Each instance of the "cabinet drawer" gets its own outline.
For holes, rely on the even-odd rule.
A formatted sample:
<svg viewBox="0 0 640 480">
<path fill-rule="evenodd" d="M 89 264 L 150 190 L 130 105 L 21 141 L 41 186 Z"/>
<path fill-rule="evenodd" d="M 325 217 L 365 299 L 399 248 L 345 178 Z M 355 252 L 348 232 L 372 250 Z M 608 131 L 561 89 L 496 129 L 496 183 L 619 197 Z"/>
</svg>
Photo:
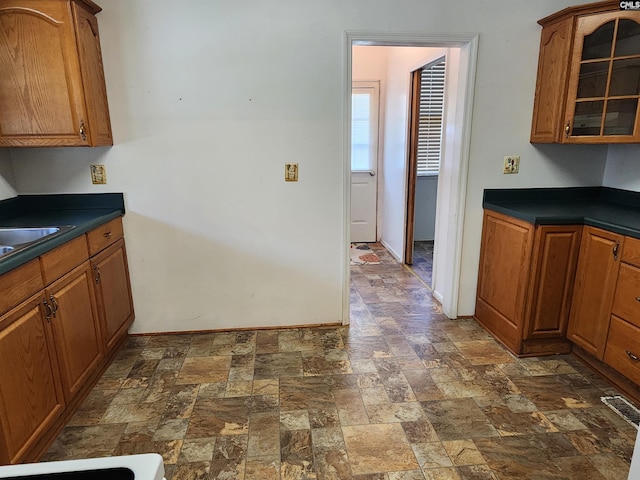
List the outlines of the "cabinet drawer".
<svg viewBox="0 0 640 480">
<path fill-rule="evenodd" d="M 118 217 L 103 225 L 102 225 L 87 233 L 87 240 L 89 248 L 89 254 L 92 256 L 123 237 L 123 229 L 121 217 Z"/>
<path fill-rule="evenodd" d="M 604 362 L 635 383 L 640 385 L 640 361 L 632 357 L 640 358 L 640 329 L 615 316 L 612 316 L 610 326 L 609 334 L 604 358 Z"/>
<path fill-rule="evenodd" d="M 80 236 L 68 242 L 41 256 L 40 259 L 45 284 L 49 284 L 82 263 L 89 258 L 86 241 L 84 236 Z"/>
<path fill-rule="evenodd" d="M 640 328 L 640 268 L 635 267 L 621 262 L 612 311 L 614 315 L 618 316 Z"/>
<path fill-rule="evenodd" d="M 621 261 L 632 264 L 636 266 L 640 267 L 640 240 L 632 237 L 626 237 L 623 248 L 622 256 Z"/>
<path fill-rule="evenodd" d="M 44 287 L 43 280 L 38 259 L 35 259 L 27 263 L 0 276 L 0 292 L 3 292 L 0 296 L 0 314 L 4 313 Z"/>
</svg>

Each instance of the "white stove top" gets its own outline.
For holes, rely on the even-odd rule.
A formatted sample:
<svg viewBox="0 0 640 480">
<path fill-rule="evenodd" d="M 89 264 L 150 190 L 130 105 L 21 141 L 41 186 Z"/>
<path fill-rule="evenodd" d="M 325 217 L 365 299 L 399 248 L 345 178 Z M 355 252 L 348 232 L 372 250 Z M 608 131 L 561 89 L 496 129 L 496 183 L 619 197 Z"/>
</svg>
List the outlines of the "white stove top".
<svg viewBox="0 0 640 480">
<path fill-rule="evenodd" d="M 124 456 L 50 462 L 0 466 L 0 478 L 67 472 L 72 472 L 123 467 L 132 470 L 135 480 L 163 480 L 164 474 L 163 458 L 158 454 L 141 454 Z"/>
</svg>

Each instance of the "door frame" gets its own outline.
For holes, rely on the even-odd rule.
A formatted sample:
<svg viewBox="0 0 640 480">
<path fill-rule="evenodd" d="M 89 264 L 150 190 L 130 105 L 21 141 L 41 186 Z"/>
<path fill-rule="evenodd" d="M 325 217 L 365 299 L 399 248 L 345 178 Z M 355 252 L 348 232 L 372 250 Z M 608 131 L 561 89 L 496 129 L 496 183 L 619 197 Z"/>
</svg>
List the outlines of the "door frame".
<svg viewBox="0 0 640 480">
<path fill-rule="evenodd" d="M 441 175 L 438 182 L 438 197 L 443 200 L 446 189 L 449 211 L 454 213 L 447 218 L 437 214 L 436 219 L 436 238 L 440 229 L 446 229 L 447 248 L 437 248 L 434 257 L 439 254 L 445 256 L 445 265 L 452 265 L 451 274 L 443 277 L 442 285 L 436 285 L 434 280 L 434 296 L 441 302 L 444 314 L 450 318 L 457 318 L 460 283 L 464 218 L 471 135 L 471 123 L 478 49 L 479 34 L 431 34 L 346 31 L 344 37 L 343 114 L 343 246 L 342 250 L 343 264 L 343 301 L 342 324 L 349 325 L 350 307 L 350 257 L 348 249 L 350 241 L 350 211 L 351 205 L 350 190 L 351 178 L 350 171 L 351 163 L 350 159 L 351 109 L 350 101 L 352 80 L 352 46 L 357 45 L 382 46 L 406 46 L 445 48 L 457 47 L 465 51 L 466 61 L 466 73 L 464 77 L 465 93 L 461 100 L 463 115 L 460 129 L 456 129 L 454 141 L 456 147 L 450 170 L 451 175 Z M 406 199 L 407 187 L 405 182 L 404 193 Z M 434 279 L 437 273 L 434 260 Z"/>
<path fill-rule="evenodd" d="M 411 71 L 411 83 L 409 104 L 408 127 L 408 145 L 406 201 L 405 232 L 403 259 L 404 263 L 411 265 L 413 262 L 413 248 L 415 224 L 415 199 L 417 176 L 417 153 L 419 126 L 419 118 L 420 112 L 422 68 Z"/>
</svg>

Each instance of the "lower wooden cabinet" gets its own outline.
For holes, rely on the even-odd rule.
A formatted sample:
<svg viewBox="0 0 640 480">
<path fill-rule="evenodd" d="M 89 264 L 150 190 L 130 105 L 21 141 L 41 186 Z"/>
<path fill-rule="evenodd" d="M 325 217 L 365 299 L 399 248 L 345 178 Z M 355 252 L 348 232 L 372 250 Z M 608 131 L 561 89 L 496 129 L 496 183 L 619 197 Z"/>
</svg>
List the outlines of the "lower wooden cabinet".
<svg viewBox="0 0 640 480">
<path fill-rule="evenodd" d="M 52 309 L 51 321 L 65 394 L 67 398 L 71 398 L 78 393 L 89 377 L 96 369 L 103 357 L 103 347 L 101 339 L 95 297 L 93 289 L 93 278 L 89 262 L 85 262 L 46 289 L 46 297 Z"/>
<path fill-rule="evenodd" d="M 580 250 L 580 256 L 576 278 L 568 332 L 568 338 L 576 344 L 599 360 L 603 359 L 606 344 L 612 305 L 620 263 L 619 259 L 625 236 L 593 227 L 584 227 Z"/>
<path fill-rule="evenodd" d="M 122 239 L 92 259 L 91 264 L 93 270 L 99 315 L 101 321 L 103 341 L 107 350 L 111 349 L 115 343 L 124 335 L 133 321 L 134 315 L 125 245 Z"/>
<path fill-rule="evenodd" d="M 0 435 L 0 462 L 4 464 L 21 461 L 38 440 L 41 435 L 48 430 L 61 414 L 65 406 L 51 326 L 47 319 L 42 293 L 38 293 L 0 318 L 0 355 L 2 364 L 0 370 L 0 422 L 2 435 Z"/>
<path fill-rule="evenodd" d="M 1 276 L 0 285 L 7 287 L 5 302 L 0 304 L 0 348 L 0 464 L 35 462 L 81 403 L 126 337 L 134 315 L 121 220 L 117 219 L 80 236 Z M 13 288 L 17 282 L 26 287 Z"/>
<path fill-rule="evenodd" d="M 484 217 L 475 318 L 516 355 L 523 356 L 565 353 L 571 351 L 571 344 L 565 338 L 579 246 L 581 225 L 538 226 L 486 209 Z"/>
<path fill-rule="evenodd" d="M 569 225 L 535 225 L 489 210 L 485 210 L 483 226 L 475 318 L 517 356 L 528 356 L 575 352 L 576 356 L 611 380 L 624 393 L 640 403 L 640 240 L 591 226 Z"/>
</svg>

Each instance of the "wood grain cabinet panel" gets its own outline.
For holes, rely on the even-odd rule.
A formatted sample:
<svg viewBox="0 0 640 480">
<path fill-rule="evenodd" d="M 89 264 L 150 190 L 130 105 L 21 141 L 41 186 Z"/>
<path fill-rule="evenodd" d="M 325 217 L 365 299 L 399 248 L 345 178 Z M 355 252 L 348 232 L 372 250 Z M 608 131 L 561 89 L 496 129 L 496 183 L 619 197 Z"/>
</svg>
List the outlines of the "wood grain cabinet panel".
<svg viewBox="0 0 640 480">
<path fill-rule="evenodd" d="M 524 322 L 522 353 L 532 354 L 547 353 L 567 353 L 570 349 L 570 344 L 565 340 L 569 317 L 579 250 L 582 227 L 578 225 L 563 225 L 559 226 L 536 226 L 533 258 L 529 288 L 530 295 L 527 304 L 527 309 Z"/>
<path fill-rule="evenodd" d="M 599 360 L 603 358 L 606 343 L 612 305 L 620 263 L 619 256 L 623 248 L 624 236 L 611 232 L 592 227 L 584 227 L 581 244 L 568 332 L 569 339 Z"/>
<path fill-rule="evenodd" d="M 564 353 L 570 351 L 571 345 L 565 338 L 575 274 L 581 229 L 580 225 L 536 226 L 502 214 L 486 210 L 484 219 L 475 318 L 515 354 L 522 356 Z"/>
<path fill-rule="evenodd" d="M 112 145 L 113 142 L 105 81 L 97 18 L 85 8 L 76 3 L 72 3 L 77 39 L 77 49 L 80 61 L 81 73 L 86 102 L 88 123 L 89 127 L 88 133 L 90 145 Z"/>
<path fill-rule="evenodd" d="M 18 463 L 24 460 L 29 450 L 61 414 L 65 405 L 50 324 L 46 321 L 41 294 L 37 294 L 0 318 L 0 356 L 2 364 L 0 370 L 0 420 L 2 436 L 0 434 L 0 463 Z"/>
<path fill-rule="evenodd" d="M 134 312 L 129 279 L 128 264 L 124 242 L 121 238 L 117 243 L 92 259 L 91 263 L 94 274 L 95 287 L 99 314 L 102 330 L 103 341 L 106 349 L 111 349 L 126 333 L 134 318 Z"/>
<path fill-rule="evenodd" d="M 624 319 L 640 328 L 640 268 L 621 262 L 619 271 L 612 312 L 615 315 Z"/>
<path fill-rule="evenodd" d="M 34 259 L 18 268 L 14 269 L 0 276 L 0 313 L 5 312 L 23 302 L 24 300 L 44 287 L 39 261 L 38 259 Z"/>
<path fill-rule="evenodd" d="M 563 128 L 563 118 L 566 98 L 564 93 L 566 89 L 568 70 L 568 59 L 570 55 L 573 36 L 573 19 L 565 19 L 542 28 L 538 67 L 538 75 L 535 94 L 531 136 L 530 141 L 541 143 L 557 143 L 562 140 Z"/>
<path fill-rule="evenodd" d="M 60 365 L 62 381 L 67 398 L 74 396 L 95 370 L 103 355 L 94 291 L 92 285 L 93 279 L 89 261 L 69 273 L 46 289 L 46 297 L 53 309 L 51 322 Z"/>
<path fill-rule="evenodd" d="M 94 229 L 87 233 L 87 241 L 90 255 L 92 256 L 101 251 L 124 236 L 122 220 L 118 217 L 105 224 Z"/>
<path fill-rule="evenodd" d="M 640 139 L 640 88 L 638 84 L 638 68 L 640 61 L 640 11 L 621 11 L 619 2 L 610 0 L 566 8 L 539 21 L 542 30 L 530 142 L 551 143 L 638 143 Z"/>
<path fill-rule="evenodd" d="M 0 0 L 0 141 L 0 146 L 10 147 L 33 146 L 85 146 L 112 145 L 111 132 L 97 26 L 94 15 L 101 9 L 90 0 Z"/>
<path fill-rule="evenodd" d="M 522 328 L 528 279 L 528 269 L 530 264 L 534 232 L 531 224 L 491 211 L 485 211 L 483 226 L 476 307 L 476 319 L 514 352 L 518 352 Z"/>
<path fill-rule="evenodd" d="M 640 239 L 635 238 L 631 237 L 626 237 L 623 250 L 622 257 L 622 261 L 631 265 L 638 267 L 640 267 Z"/>
<path fill-rule="evenodd" d="M 79 236 L 40 256 L 40 263 L 45 284 L 49 284 L 61 277 L 77 266 L 86 261 L 89 257 L 86 240 L 83 236 Z"/>
<path fill-rule="evenodd" d="M 604 357 L 604 362 L 636 384 L 640 386 L 640 329 L 613 315 L 611 321 L 608 340 Z"/>
</svg>

